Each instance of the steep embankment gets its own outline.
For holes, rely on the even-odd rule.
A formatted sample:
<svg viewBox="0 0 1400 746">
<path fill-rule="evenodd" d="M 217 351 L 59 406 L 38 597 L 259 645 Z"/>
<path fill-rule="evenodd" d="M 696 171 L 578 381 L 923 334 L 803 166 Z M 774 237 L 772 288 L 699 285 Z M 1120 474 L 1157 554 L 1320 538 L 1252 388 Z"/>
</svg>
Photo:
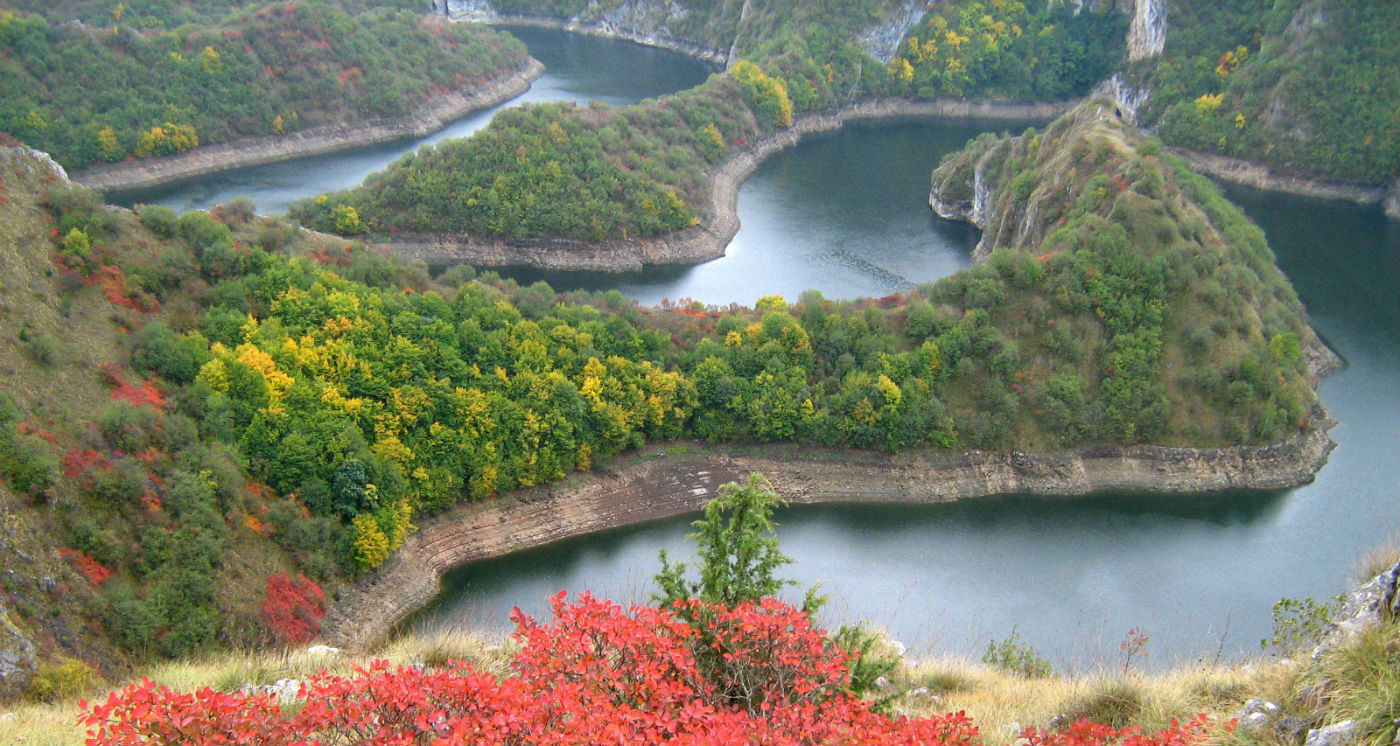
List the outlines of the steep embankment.
<svg viewBox="0 0 1400 746">
<path fill-rule="evenodd" d="M 386 566 L 343 592 L 325 619 L 322 636 L 331 644 L 361 650 L 385 638 L 394 626 L 437 596 L 442 575 L 454 567 L 575 536 L 698 511 L 727 482 L 742 482 L 748 473 L 763 473 L 786 500 L 793 503 L 933 503 L 1009 494 L 1074 496 L 1113 490 L 1188 493 L 1237 488 L 1280 489 L 1310 482 L 1335 445 L 1325 433 L 1331 422 L 1319 421 L 1316 427 L 1276 445 L 1212 449 L 1100 446 L 1049 454 L 1014 452 L 914 453 L 889 456 L 865 451 L 769 448 L 728 448 L 696 443 L 645 449 L 629 455 L 600 475 L 578 475 L 556 485 L 520 490 L 491 505 L 465 505 L 423 523 Z"/>
<path fill-rule="evenodd" d="M 543 73 L 543 64 L 529 57 L 520 67 L 478 86 L 471 92 L 451 92 L 439 94 L 418 112 L 404 117 L 316 127 L 284 135 L 271 135 L 197 147 L 187 151 L 167 156 L 92 167 L 76 174 L 75 179 L 84 186 L 101 191 L 147 188 L 183 179 L 226 170 L 336 152 L 396 140 L 421 137 L 441 129 L 449 123 L 473 111 L 491 107 L 520 95 Z"/>
<path fill-rule="evenodd" d="M 525 3 L 509 0 L 434 0 L 434 6 L 440 10 L 446 2 L 446 14 L 454 19 L 494 24 L 508 24 L 556 28 L 608 38 L 616 38 L 674 51 L 717 64 L 729 64 L 733 30 L 743 21 L 738 4 L 724 3 L 711 12 L 669 1 L 648 3 L 626 2 L 590 3 L 580 8 L 566 3 Z"/>
<path fill-rule="evenodd" d="M 532 69 L 524 45 L 504 34 L 476 24 L 456 24 L 383 8 L 354 13 L 318 2 L 286 2 L 239 10 L 175 30 L 159 30 L 160 13 L 136 19 L 119 5 L 112 13 L 113 25 L 87 26 L 80 22 L 56 22 L 4 10 L 0 17 L 0 129 L 48 153 L 70 170 L 110 163 L 91 183 L 104 187 L 143 184 L 295 153 L 372 142 L 440 126 L 442 119 L 498 100 L 519 88 Z M 185 155 L 169 168 L 160 164 L 162 156 Z M 199 145 L 233 145 L 195 153 Z"/>
</svg>

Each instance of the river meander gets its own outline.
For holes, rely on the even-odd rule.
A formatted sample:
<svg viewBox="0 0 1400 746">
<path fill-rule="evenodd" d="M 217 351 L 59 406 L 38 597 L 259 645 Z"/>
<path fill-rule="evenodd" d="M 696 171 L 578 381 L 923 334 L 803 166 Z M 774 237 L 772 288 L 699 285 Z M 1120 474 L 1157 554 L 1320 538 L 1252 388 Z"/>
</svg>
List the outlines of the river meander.
<svg viewBox="0 0 1400 746">
<path fill-rule="evenodd" d="M 1314 484 L 1288 491 L 1190 496 L 1106 495 L 1070 500 L 1009 497 L 930 506 L 817 506 L 783 511 L 779 537 L 795 563 L 788 573 L 804 587 L 819 581 L 831 597 L 825 621 L 864 620 L 884 628 L 916 650 L 977 656 L 989 638 L 1004 638 L 1012 629 L 1064 667 L 1113 663 L 1126 630 L 1137 627 L 1149 634 L 1149 664 L 1236 657 L 1255 650 L 1270 628 L 1270 606 L 1281 597 L 1326 597 L 1344 589 L 1360 557 L 1400 529 L 1400 224 L 1386 221 L 1379 210 L 1231 187 L 1226 190 L 1264 230 L 1324 338 L 1348 363 L 1322 386 L 1323 401 L 1342 423 L 1332 432 L 1339 446 Z M 743 185 L 738 202 L 743 226 L 725 258 L 696 267 L 622 275 L 518 273 L 522 282 L 545 278 L 559 290 L 616 288 L 646 303 L 689 297 L 709 304 L 745 303 L 774 292 L 793 299 L 807 287 L 841 299 L 904 290 L 965 268 L 976 231 L 933 217 L 926 204 L 929 172 L 938 159 L 980 131 L 1021 128 L 1022 123 L 902 121 L 860 125 L 810 140 L 769 160 Z M 645 600 L 659 547 L 686 557 L 686 519 L 586 536 L 457 570 L 441 600 L 413 624 L 506 628 L 511 605 L 542 615 L 552 592 L 589 590 L 618 600 Z M 526 29 L 519 33 L 551 70 L 519 101 L 600 99 L 619 104 L 693 85 L 707 68 L 673 54 L 629 44 Z M 419 143 L 403 143 L 206 177 L 155 192 L 122 196 L 189 209 L 248 194 L 261 212 L 277 212 L 294 199 L 350 185 Z M 423 142 L 466 134 L 484 125 L 492 112 L 479 112 Z"/>
</svg>

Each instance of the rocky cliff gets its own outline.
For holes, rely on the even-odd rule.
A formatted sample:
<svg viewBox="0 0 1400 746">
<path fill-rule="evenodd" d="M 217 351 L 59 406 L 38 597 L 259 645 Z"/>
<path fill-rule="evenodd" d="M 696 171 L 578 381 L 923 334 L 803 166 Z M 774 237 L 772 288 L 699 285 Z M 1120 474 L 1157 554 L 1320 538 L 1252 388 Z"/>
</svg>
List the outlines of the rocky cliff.
<svg viewBox="0 0 1400 746">
<path fill-rule="evenodd" d="M 718 12 L 707 14 L 692 9 L 675 0 L 615 0 L 589 3 L 581 12 L 570 16 L 539 12 L 500 11 L 490 0 L 434 0 L 434 7 L 441 9 L 446 2 L 446 13 L 453 19 L 495 24 L 504 23 L 559 28 L 575 32 L 625 40 L 675 51 L 707 61 L 725 65 L 732 61 L 733 30 L 739 18 L 730 18 L 736 11 L 729 10 L 730 3 L 725 3 Z"/>
</svg>

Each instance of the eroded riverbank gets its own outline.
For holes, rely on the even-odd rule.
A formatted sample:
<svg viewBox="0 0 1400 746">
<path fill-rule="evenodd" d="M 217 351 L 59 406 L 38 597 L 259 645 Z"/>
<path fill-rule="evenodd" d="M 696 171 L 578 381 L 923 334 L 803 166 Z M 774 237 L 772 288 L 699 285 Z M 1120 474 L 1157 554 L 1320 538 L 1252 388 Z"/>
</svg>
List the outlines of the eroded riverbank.
<svg viewBox="0 0 1400 746">
<path fill-rule="evenodd" d="M 1259 189 L 1321 199 L 1342 200 L 1364 205 L 1381 204 L 1386 215 L 1400 220 L 1400 179 L 1386 187 L 1379 187 L 1332 179 L 1316 178 L 1282 172 L 1263 164 L 1242 159 L 1180 148 L 1169 148 L 1170 152 L 1184 159 L 1197 171 L 1222 180 Z"/>
<path fill-rule="evenodd" d="M 1280 489 L 1308 483 L 1325 463 L 1334 445 L 1327 431 L 1336 423 L 1319 411 L 1315 427 L 1279 444 L 1208 449 L 1143 446 L 1091 446 L 1061 453 L 1033 454 L 1020 452 L 906 453 L 892 456 L 874 452 L 782 446 L 727 447 L 693 443 L 651 446 L 619 458 L 606 472 L 574 475 L 559 483 L 517 491 L 489 504 L 464 504 L 424 522 L 387 564 L 342 593 L 325 618 L 322 636 L 333 645 L 361 650 L 383 639 L 399 623 L 438 595 L 442 575 L 456 566 L 562 540 L 570 537 L 694 512 L 725 483 L 741 480 L 748 472 L 762 472 L 785 499 L 794 504 L 841 503 L 935 503 L 1001 495 L 1078 496 L 1113 490 L 1184 494 L 1226 489 Z"/>
</svg>

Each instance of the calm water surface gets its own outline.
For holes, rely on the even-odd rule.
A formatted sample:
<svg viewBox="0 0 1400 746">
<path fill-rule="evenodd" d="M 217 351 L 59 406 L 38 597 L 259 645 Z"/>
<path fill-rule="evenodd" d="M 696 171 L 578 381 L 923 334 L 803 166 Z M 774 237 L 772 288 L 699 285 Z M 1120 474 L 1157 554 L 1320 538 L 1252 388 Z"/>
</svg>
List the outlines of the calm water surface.
<svg viewBox="0 0 1400 746">
<path fill-rule="evenodd" d="M 1327 597 L 1344 589 L 1361 556 L 1400 531 L 1400 417 L 1400 228 L 1374 209 L 1231 188 L 1228 193 L 1265 229 L 1283 267 L 1312 313 L 1315 328 L 1348 363 L 1322 385 L 1323 401 L 1343 423 L 1332 432 L 1339 446 L 1314 484 L 1295 490 L 1174 497 L 1133 494 L 1064 500 L 1012 497 L 933 506 L 810 506 L 783 511 L 778 537 L 795 563 L 787 573 L 804 587 L 819 582 L 831 597 L 827 623 L 863 620 L 884 628 L 920 653 L 980 655 L 988 640 L 1016 632 L 1063 667 L 1086 669 L 1117 664 L 1118 644 L 1132 627 L 1146 631 L 1150 665 L 1237 658 L 1257 650 L 1271 628 L 1270 608 L 1280 597 Z M 619 288 L 648 302 L 691 296 L 707 303 L 752 302 L 758 295 L 815 287 L 831 298 L 883 293 L 949 274 L 965 265 L 975 234 L 930 216 L 925 200 L 928 169 L 942 153 L 989 124 L 899 124 L 853 128 L 803 144 L 770 160 L 744 185 L 740 197 L 741 230 L 731 255 L 694 269 L 623 278 L 548 276 L 559 287 Z M 550 594 L 587 589 L 615 599 L 646 601 L 659 547 L 687 557 L 688 518 L 577 539 L 457 570 L 449 577 L 443 598 L 413 623 L 425 627 L 456 624 L 505 626 L 512 605 L 545 616 Z"/>
<path fill-rule="evenodd" d="M 1265 229 L 1283 267 L 1312 313 L 1315 327 L 1348 364 L 1322 385 L 1323 401 L 1343 423 L 1332 434 L 1340 445 L 1314 484 L 1291 491 L 1175 497 L 1109 494 L 1075 501 L 1014 497 L 923 507 L 819 506 L 783 511 L 779 539 L 795 563 L 787 573 L 804 586 L 819 582 L 831 596 L 826 622 L 864 620 L 887 629 L 917 651 L 979 655 L 989 638 L 1002 638 L 1014 629 L 1062 666 L 1113 665 L 1125 633 L 1134 626 L 1147 632 L 1150 664 L 1236 657 L 1255 650 L 1270 628 L 1269 607 L 1281 597 L 1326 597 L 1344 588 L 1359 557 L 1400 530 L 1400 243 L 1400 228 L 1377 210 L 1231 188 L 1228 193 Z M 841 298 L 901 291 L 966 267 L 976 231 L 934 218 L 927 207 L 928 173 L 941 156 L 982 130 L 1019 129 L 1021 124 L 903 122 L 858 126 L 807 142 L 766 162 L 743 187 L 738 201 L 743 227 L 725 258 L 698 267 L 625 276 L 518 274 L 522 282 L 545 278 L 558 288 L 617 288 L 648 303 L 690 297 L 709 304 L 745 303 L 774 292 L 793 299 L 807 287 Z M 588 536 L 457 570 L 438 604 L 413 622 L 419 626 L 505 626 L 510 606 L 541 616 L 552 593 L 587 589 L 620 600 L 646 600 L 659 547 L 687 557 L 687 518 Z M 522 100 L 602 100 L 621 104 L 695 84 L 707 70 L 675 55 L 620 43 L 523 29 L 520 34 L 551 70 Z M 188 209 L 248 194 L 263 212 L 279 212 L 290 200 L 350 185 L 419 143 L 409 143 L 225 174 L 138 198 Z M 490 117 L 485 112 L 423 142 L 474 131 Z"/>
<path fill-rule="evenodd" d="M 191 209 L 206 209 L 239 197 L 251 198 L 258 212 L 268 214 L 284 213 L 295 200 L 357 185 L 370 173 L 379 171 L 404 154 L 443 139 L 466 136 L 486 126 L 499 109 L 524 103 L 597 101 L 613 105 L 624 105 L 690 88 L 704 81 L 712 69 L 709 65 L 675 53 L 621 41 L 601 39 L 549 29 L 504 27 L 528 46 L 532 55 L 546 65 L 546 71 L 524 94 L 497 107 L 476 112 L 425 138 L 387 143 L 367 148 L 235 170 L 146 190 L 121 191 L 109 195 L 112 202 L 129 205 L 136 203 L 164 204 L 182 212 Z"/>
</svg>

